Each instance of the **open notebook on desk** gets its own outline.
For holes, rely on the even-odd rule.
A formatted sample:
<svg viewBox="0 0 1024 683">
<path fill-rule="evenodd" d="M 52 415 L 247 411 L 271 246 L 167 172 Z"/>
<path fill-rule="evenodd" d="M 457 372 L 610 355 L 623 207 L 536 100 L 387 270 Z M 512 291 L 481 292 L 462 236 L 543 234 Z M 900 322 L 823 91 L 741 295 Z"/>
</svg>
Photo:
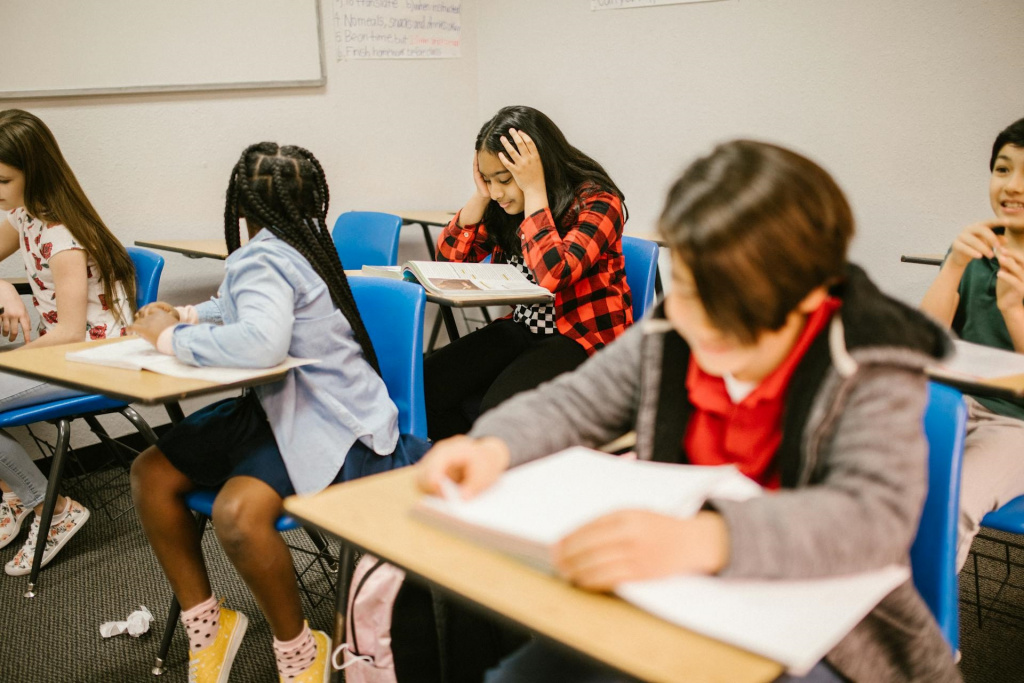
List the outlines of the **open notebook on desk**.
<svg viewBox="0 0 1024 683">
<path fill-rule="evenodd" d="M 577 447 L 510 470 L 492 488 L 469 501 L 424 497 L 412 511 L 415 516 L 488 547 L 512 555 L 543 571 L 551 571 L 550 549 L 560 539 L 583 524 L 618 509 L 644 509 L 686 518 L 696 513 L 708 498 L 745 499 L 762 494 L 760 487 L 731 467 L 701 467 L 634 461 Z M 877 571 L 848 576 L 796 581 L 727 579 L 715 577 L 682 576 L 623 584 L 615 591 L 621 598 L 663 619 L 775 660 L 797 675 L 806 673 L 889 592 L 909 578 L 909 568 L 889 567 Z"/>
<path fill-rule="evenodd" d="M 965 392 L 1014 398 L 1024 397 L 1024 354 L 990 347 L 960 340 L 954 341 L 955 353 L 953 358 L 945 362 L 928 368 L 928 375 L 938 381 L 950 384 Z"/>
<path fill-rule="evenodd" d="M 266 374 L 269 368 L 245 368 L 197 367 L 183 363 L 173 356 L 158 352 L 147 340 L 137 338 L 115 343 L 91 346 L 87 348 L 65 353 L 65 360 L 133 370 L 145 370 L 175 377 L 227 384 L 240 382 Z M 319 361 L 310 359 L 288 358 L 274 370 L 283 370 Z"/>
<path fill-rule="evenodd" d="M 453 300 L 472 301 L 479 299 L 494 299 L 496 295 L 513 304 L 518 297 L 532 302 L 539 298 L 553 300 L 555 295 L 548 290 L 533 283 L 517 268 L 510 264 L 415 261 L 408 261 L 400 266 L 364 266 L 362 270 L 364 275 L 404 279 L 419 282 L 427 292 Z"/>
</svg>

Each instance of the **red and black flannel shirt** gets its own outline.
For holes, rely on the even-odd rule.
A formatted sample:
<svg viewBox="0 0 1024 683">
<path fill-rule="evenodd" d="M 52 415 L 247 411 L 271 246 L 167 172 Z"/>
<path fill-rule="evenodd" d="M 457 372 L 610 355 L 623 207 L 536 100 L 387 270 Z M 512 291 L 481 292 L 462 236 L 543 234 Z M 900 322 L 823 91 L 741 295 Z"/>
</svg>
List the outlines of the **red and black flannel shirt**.
<svg viewBox="0 0 1024 683">
<path fill-rule="evenodd" d="M 539 285 L 553 292 L 557 327 L 561 334 L 574 340 L 590 355 L 612 341 L 633 322 L 631 292 L 626 281 L 621 242 L 623 222 L 622 201 L 612 193 L 601 191 L 583 195 L 565 217 L 565 223 L 569 228 L 564 237 L 560 236 L 549 207 L 524 218 L 519 229 L 523 247 L 523 260 L 533 273 Z M 480 262 L 490 253 L 497 264 L 506 261 L 499 246 L 489 253 L 483 246 L 488 234 L 484 223 L 459 227 L 457 214 L 440 235 L 436 259 L 440 261 Z"/>
</svg>

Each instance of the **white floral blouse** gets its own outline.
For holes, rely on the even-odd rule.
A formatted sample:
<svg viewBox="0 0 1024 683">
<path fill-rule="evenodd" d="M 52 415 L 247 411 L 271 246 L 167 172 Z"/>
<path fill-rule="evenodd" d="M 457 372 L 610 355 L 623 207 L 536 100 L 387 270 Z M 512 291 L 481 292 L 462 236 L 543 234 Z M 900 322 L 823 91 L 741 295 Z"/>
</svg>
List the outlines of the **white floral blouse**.
<svg viewBox="0 0 1024 683">
<path fill-rule="evenodd" d="M 17 231 L 20 239 L 20 251 L 23 257 L 32 293 L 32 302 L 41 317 L 37 334 L 42 335 L 58 323 L 58 316 L 53 275 L 48 262 L 54 255 L 69 249 L 82 249 L 65 226 L 61 224 L 47 224 L 29 215 L 25 208 L 21 207 L 8 214 L 8 220 Z M 106 302 L 99 269 L 92 257 L 88 255 L 87 264 L 88 291 L 86 340 L 95 340 L 127 335 L 127 330 L 119 324 L 111 309 L 127 303 L 125 294 L 119 285 L 116 289 L 115 302 Z M 130 324 L 132 317 L 129 305 L 123 305 L 124 319 Z"/>
</svg>

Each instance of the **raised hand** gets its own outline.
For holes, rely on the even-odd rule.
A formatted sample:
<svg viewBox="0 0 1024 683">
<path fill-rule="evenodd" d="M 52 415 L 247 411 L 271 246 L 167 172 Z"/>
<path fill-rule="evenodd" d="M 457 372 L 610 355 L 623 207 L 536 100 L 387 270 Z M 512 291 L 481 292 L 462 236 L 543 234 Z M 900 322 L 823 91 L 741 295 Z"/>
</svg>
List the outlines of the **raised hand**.
<svg viewBox="0 0 1024 683">
<path fill-rule="evenodd" d="M 964 228 L 954 241 L 951 252 L 948 258 L 955 266 L 964 267 L 972 260 L 984 257 L 994 258 L 996 250 L 1006 239 L 995 234 L 992 229 L 1001 225 L 1001 221 L 993 219 L 972 224 Z"/>
<path fill-rule="evenodd" d="M 510 127 L 508 136 L 502 136 L 501 140 L 506 152 L 498 152 L 498 158 L 502 163 L 512 174 L 515 181 L 525 195 L 535 194 L 544 197 L 546 204 L 546 188 L 542 161 L 534 143 L 528 134 Z"/>
</svg>

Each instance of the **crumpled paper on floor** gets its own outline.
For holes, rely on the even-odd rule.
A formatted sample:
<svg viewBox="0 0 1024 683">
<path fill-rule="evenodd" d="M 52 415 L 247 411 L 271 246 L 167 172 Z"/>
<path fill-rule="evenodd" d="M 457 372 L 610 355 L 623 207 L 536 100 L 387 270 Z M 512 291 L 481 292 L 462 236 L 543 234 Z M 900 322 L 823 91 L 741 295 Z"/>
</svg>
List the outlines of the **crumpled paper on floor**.
<svg viewBox="0 0 1024 683">
<path fill-rule="evenodd" d="M 134 611 L 129 615 L 125 621 L 112 621 L 101 624 L 100 631 L 102 637 L 107 638 L 122 634 L 127 633 L 133 637 L 138 637 L 149 630 L 153 617 L 149 610 L 144 606 L 140 606 L 140 609 Z"/>
</svg>

